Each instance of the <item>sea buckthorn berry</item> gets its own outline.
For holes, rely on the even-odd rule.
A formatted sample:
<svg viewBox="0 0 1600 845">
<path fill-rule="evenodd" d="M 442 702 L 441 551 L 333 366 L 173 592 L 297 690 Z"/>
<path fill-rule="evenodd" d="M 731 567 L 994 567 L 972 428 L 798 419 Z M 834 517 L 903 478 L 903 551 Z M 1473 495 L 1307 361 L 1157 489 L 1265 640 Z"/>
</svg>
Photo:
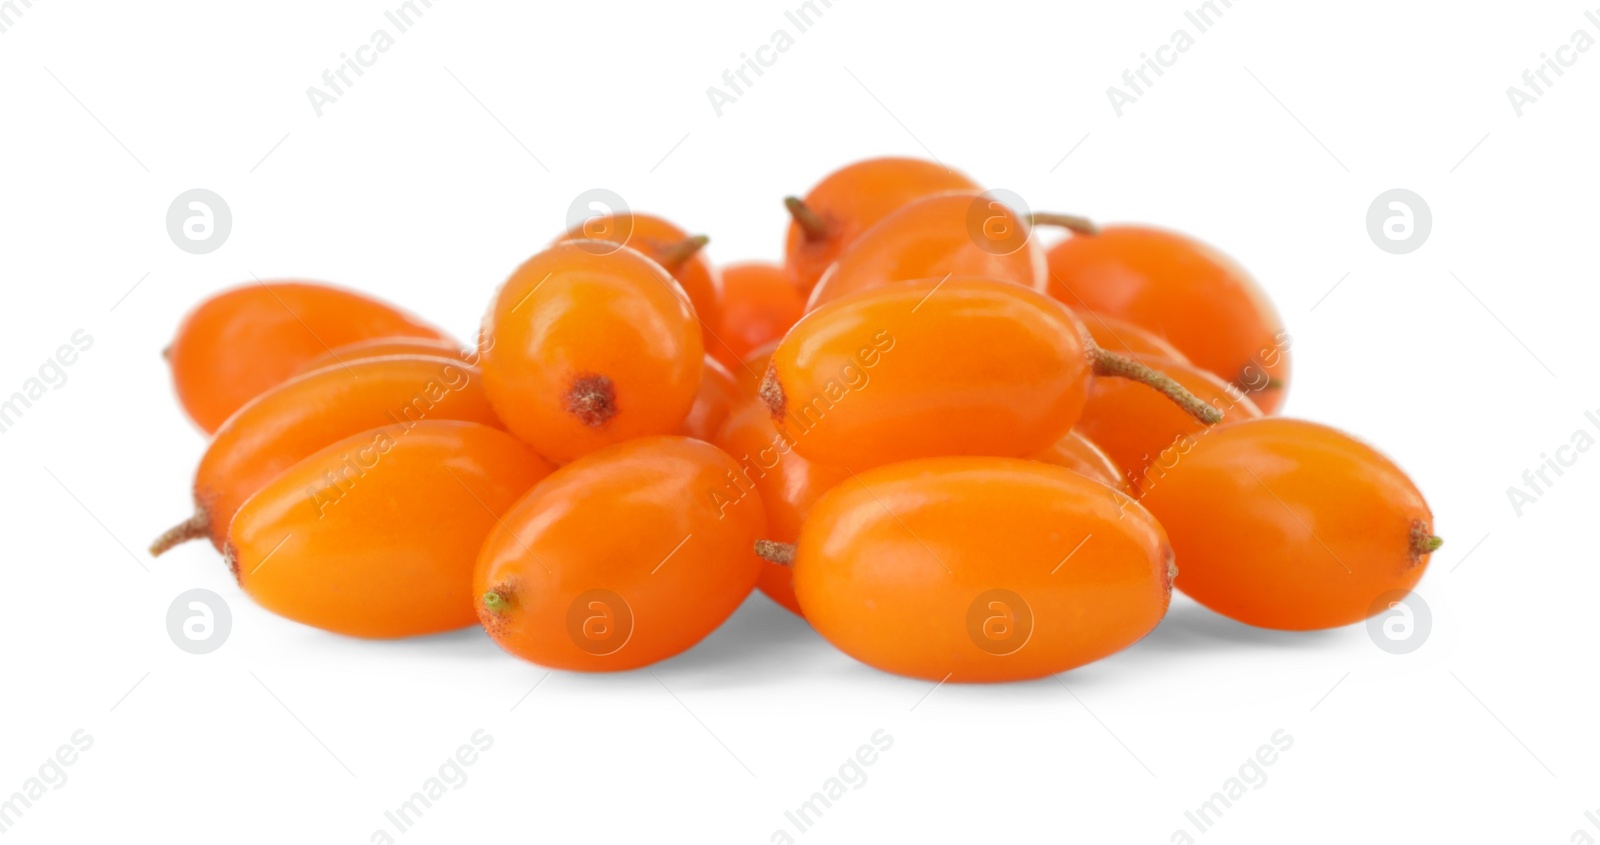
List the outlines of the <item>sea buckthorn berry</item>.
<svg viewBox="0 0 1600 845">
<path fill-rule="evenodd" d="M 936 681 L 981 682 L 1024 680 L 1065 671 L 1112 654 L 1148 634 L 1166 613 L 1170 598 L 1173 556 L 1160 523 L 1126 495 L 1063 468 L 1033 461 L 999 458 L 935 458 L 879 467 L 833 488 L 815 504 L 794 547 L 763 543 L 764 557 L 792 560 L 795 590 L 806 617 L 822 636 L 855 659 L 885 671 Z"/>
<path fill-rule="evenodd" d="M 1167 529 L 1183 569 L 1176 586 L 1205 606 L 1241 622 L 1273 629 L 1312 630 L 1352 624 L 1388 608 L 1381 597 L 1411 590 L 1422 576 L 1431 554 L 1442 543 L 1433 533 L 1432 513 L 1412 481 L 1384 456 L 1348 435 L 1328 427 L 1299 420 L 1265 417 L 1216 427 L 1195 443 L 1172 468 L 1146 480 L 1143 502 Z"/>
<path fill-rule="evenodd" d="M 419 355 L 454 359 L 476 365 L 478 351 L 464 347 L 456 341 L 444 338 L 385 337 L 354 342 L 331 350 L 306 362 L 296 371 L 297 375 L 358 360 L 381 357 Z"/>
<path fill-rule="evenodd" d="M 844 248 L 882 218 L 911 200 L 939 192 L 980 188 L 969 177 L 935 162 L 909 158 L 886 157 L 863 160 L 838 169 L 823 179 L 802 199 L 789 197 L 784 200 L 792 218 L 788 233 L 785 266 L 799 292 L 807 295 Z"/>
<path fill-rule="evenodd" d="M 293 465 L 244 503 L 230 525 L 224 555 L 242 588 L 263 607 L 298 622 L 342 634 L 373 638 L 392 638 L 434 633 L 472 625 L 475 617 L 471 586 L 477 551 L 502 511 L 554 468 L 525 445 L 499 430 L 466 421 L 423 421 L 401 433 L 384 427 L 339 440 Z"/>
<path fill-rule="evenodd" d="M 638 436 L 675 432 L 681 426 L 699 390 L 704 354 L 699 325 L 679 286 L 654 262 L 630 248 L 601 249 L 588 240 L 560 243 L 532 257 L 502 286 L 485 321 L 484 336 L 493 340 L 481 357 L 486 391 L 507 428 L 547 457 L 563 463 L 601 447 Z"/>
<path fill-rule="evenodd" d="M 702 249 L 710 240 L 704 235 L 692 236 L 672 223 L 650 214 L 629 212 L 615 215 L 596 215 L 564 234 L 556 243 L 583 241 L 591 251 L 610 251 L 617 245 L 626 245 L 661 265 L 677 281 L 699 321 L 705 350 L 721 356 L 722 346 L 715 332 L 722 322 L 721 295 L 717 275 Z"/>
<path fill-rule="evenodd" d="M 712 441 L 733 407 L 744 395 L 735 378 L 726 368 L 712 357 L 706 356 L 700 387 L 694 403 L 680 429 L 681 434 L 708 442 Z"/>
<path fill-rule="evenodd" d="M 1030 235 L 1031 224 L 1014 210 L 987 195 L 971 190 L 936 194 L 911 201 L 883 218 L 842 250 L 835 264 L 820 278 L 807 303 L 808 311 L 847 294 L 903 281 L 942 277 L 948 275 L 984 277 L 1018 284 L 1043 292 L 1048 280 L 1042 249 Z"/>
<path fill-rule="evenodd" d="M 815 464 L 793 451 L 793 445 L 774 426 L 766 405 L 752 395 L 736 407 L 713 442 L 737 461 L 741 467 L 738 487 L 745 489 L 755 488 L 766 512 L 766 540 L 793 544 L 798 538 L 802 524 L 814 503 L 828 490 L 850 477 L 848 470 Z M 794 595 L 791 570 L 786 566 L 764 561 L 757 585 L 768 597 L 797 614 L 802 613 Z"/>
<path fill-rule="evenodd" d="M 1133 490 L 1139 490 L 1143 478 L 1177 462 L 1209 428 L 1174 405 L 1163 396 L 1139 384 L 1121 379 L 1096 380 L 1076 428 L 1101 448 L 1120 466 Z M 1230 422 L 1263 416 L 1260 411 L 1237 387 L 1189 364 L 1146 357 L 1142 362 L 1175 381 L 1199 399 L 1221 411 Z"/>
<path fill-rule="evenodd" d="M 1047 252 L 1052 294 L 1070 306 L 1120 318 L 1166 338 L 1196 365 L 1240 386 L 1265 413 L 1274 413 L 1283 401 L 1290 373 L 1289 338 L 1278 315 L 1257 283 L 1232 259 L 1200 241 L 1172 232 L 1144 226 L 1109 226 L 1093 237 L 1068 237 Z"/>
<path fill-rule="evenodd" d="M 336 440 L 386 426 L 394 438 L 423 420 L 461 420 L 501 428 L 484 392 L 479 370 L 454 360 L 416 355 L 358 359 L 290 379 L 253 399 L 221 425 L 198 465 L 193 486 L 196 514 L 159 537 L 149 550 L 157 556 L 181 542 L 207 536 L 220 551 L 226 538 L 229 524 L 240 505 L 280 473 Z"/>
<path fill-rule="evenodd" d="M 1125 493 L 1131 492 L 1132 488 L 1120 467 L 1106 452 L 1082 434 L 1075 430 L 1070 431 L 1045 451 L 1033 456 L 1034 460 L 1063 467 Z M 1106 383 L 1124 383 L 1114 379 Z"/>
<path fill-rule="evenodd" d="M 757 347 L 780 338 L 803 314 L 804 300 L 782 268 L 773 264 L 752 261 L 722 267 L 721 276 L 723 285 L 722 324 L 718 334 L 732 356 L 729 360 L 718 345 L 710 346 L 711 351 L 734 369 L 738 361 Z"/>
<path fill-rule="evenodd" d="M 774 353 L 760 391 L 776 423 L 804 457 L 823 464 L 856 470 L 901 460 L 946 455 L 1032 456 L 1051 446 L 1077 422 L 1095 374 L 1146 378 L 1203 419 L 1218 420 L 1216 411 L 1141 364 L 1093 349 L 1072 313 L 1052 298 L 1015 284 L 982 279 L 945 278 L 895 284 L 833 300 L 807 315 L 787 334 Z"/>
<path fill-rule="evenodd" d="M 780 340 L 774 340 L 760 346 L 753 350 L 744 357 L 737 368 L 730 368 L 739 384 L 741 395 L 750 396 L 757 395 L 770 363 L 773 352 L 777 349 Z"/>
<path fill-rule="evenodd" d="M 1147 362 L 1150 358 L 1187 363 L 1187 357 L 1168 341 L 1149 331 L 1126 321 L 1093 312 L 1074 311 L 1097 346 L 1110 352 L 1135 358 Z"/>
<path fill-rule="evenodd" d="M 208 298 L 185 318 L 164 354 L 171 366 L 176 392 L 186 412 L 208 434 L 253 397 L 297 373 L 303 364 L 337 347 L 372 337 L 407 336 L 442 339 L 443 333 L 386 304 L 357 293 L 315 283 L 271 281 L 237 287 Z"/>
<path fill-rule="evenodd" d="M 729 617 L 754 587 L 760 564 L 752 549 L 766 522 L 758 494 L 734 486 L 738 464 L 708 443 L 679 436 L 634 439 L 590 454 L 556 471 L 513 505 L 483 543 L 474 580 L 480 618 L 493 640 L 513 655 L 552 668 L 586 671 L 617 671 L 649 665 L 690 648 Z"/>
</svg>

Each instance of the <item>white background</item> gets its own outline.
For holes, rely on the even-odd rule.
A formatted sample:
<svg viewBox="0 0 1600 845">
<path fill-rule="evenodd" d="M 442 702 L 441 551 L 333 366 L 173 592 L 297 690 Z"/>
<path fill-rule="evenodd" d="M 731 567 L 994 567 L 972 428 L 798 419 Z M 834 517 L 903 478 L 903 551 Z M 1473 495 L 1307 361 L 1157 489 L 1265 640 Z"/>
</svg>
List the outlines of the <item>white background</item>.
<svg viewBox="0 0 1600 845">
<path fill-rule="evenodd" d="M 79 728 L 95 742 L 5 834 L 7 842 L 365 842 L 380 828 L 404 842 L 585 841 L 819 842 L 1028 840 L 1166 843 L 1181 829 L 1203 842 L 1565 842 L 1600 836 L 1595 699 L 1595 511 L 1600 455 L 1585 454 L 1519 516 L 1506 491 L 1574 435 L 1600 403 L 1595 364 L 1598 47 L 1588 51 L 1518 117 L 1505 90 L 1581 28 L 1600 38 L 1582 3 L 1237 3 L 1119 118 L 1105 90 L 1181 27 L 1197 2 L 897 4 L 839 0 L 719 118 L 705 90 L 782 26 L 795 2 L 527 4 L 440 0 L 319 118 L 305 91 L 386 22 L 387 2 L 32 2 L 0 36 L 0 395 L 16 390 L 79 328 L 95 344 L 1 439 L 5 553 L 0 565 L 0 799 L 17 789 Z M 1287 413 L 1348 428 L 1395 458 L 1427 494 L 1446 542 L 1418 589 L 1434 614 L 1429 639 L 1406 657 L 1380 651 L 1361 626 L 1309 635 L 1248 630 L 1179 598 L 1160 629 L 1120 655 L 1049 680 L 1001 686 L 939 688 L 859 666 L 759 594 L 700 648 L 647 670 L 609 677 L 552 673 L 504 655 L 478 630 L 401 643 L 364 643 L 303 628 L 254 607 L 203 543 L 151 560 L 142 547 L 188 510 L 190 474 L 205 442 L 177 408 L 160 352 L 184 312 L 205 295 L 256 276 L 325 279 L 383 296 L 469 338 L 495 284 L 560 229 L 573 196 L 599 186 L 711 236 L 714 261 L 781 256 L 781 199 L 849 160 L 883 154 L 931 155 L 1044 208 L 1173 226 L 1220 245 L 1259 275 L 1293 333 L 1296 371 Z M 209 256 L 180 252 L 163 223 L 173 197 L 196 186 L 219 192 L 234 212 L 231 239 Z M 224 595 L 234 613 L 231 638 L 209 656 L 180 652 L 164 629 L 168 604 L 196 586 Z M 1379 251 L 1364 224 L 1373 197 L 1396 186 L 1420 193 L 1434 215 L 1430 239 L 1409 256 Z M 404 835 L 384 819 L 481 728 L 495 743 Z M 1281 729 L 1294 744 L 1205 834 L 1185 819 Z M 805 833 L 785 819 L 881 729 L 894 745 Z"/>
</svg>

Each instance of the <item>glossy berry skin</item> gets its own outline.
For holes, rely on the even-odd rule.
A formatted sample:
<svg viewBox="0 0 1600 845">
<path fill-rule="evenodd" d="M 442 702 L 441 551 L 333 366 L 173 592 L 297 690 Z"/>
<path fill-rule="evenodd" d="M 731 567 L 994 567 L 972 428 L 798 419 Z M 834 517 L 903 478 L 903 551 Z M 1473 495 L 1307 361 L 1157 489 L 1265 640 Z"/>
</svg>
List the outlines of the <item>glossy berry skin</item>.
<svg viewBox="0 0 1600 845">
<path fill-rule="evenodd" d="M 1120 225 L 1105 227 L 1094 237 L 1069 237 L 1049 250 L 1047 258 L 1052 279 L 1051 293 L 1070 306 L 1123 319 L 1167 339 L 1197 366 L 1241 386 L 1264 413 L 1274 413 L 1282 403 L 1290 375 L 1289 338 L 1279 317 L 1258 284 L 1234 260 L 1198 240 L 1172 232 L 1144 226 Z M 1268 387 L 1269 378 L 1282 386 Z"/>
<path fill-rule="evenodd" d="M 863 160 L 834 171 L 817 184 L 803 199 L 804 205 L 823 223 L 823 233 L 808 233 L 795 221 L 791 221 L 786 244 L 785 267 L 796 287 L 803 294 L 809 294 L 822 275 L 853 240 L 891 212 L 914 199 L 939 192 L 980 188 L 970 178 L 935 162 L 909 158 L 886 157 Z"/>
<path fill-rule="evenodd" d="M 1075 429 L 1100 446 L 1125 473 L 1125 481 L 1136 491 L 1148 480 L 1159 479 L 1207 430 L 1207 426 L 1173 404 L 1166 397 L 1144 385 L 1126 379 L 1096 379 Z M 1223 412 L 1225 421 L 1229 422 L 1263 416 L 1252 401 L 1222 379 L 1189 364 L 1146 357 L 1144 363 L 1174 379 L 1194 395 Z"/>
<path fill-rule="evenodd" d="M 741 465 L 738 485 L 747 489 L 753 486 L 765 508 L 767 528 L 763 538 L 779 542 L 792 543 L 798 539 L 802 525 L 813 504 L 827 491 L 851 478 L 847 470 L 815 464 L 794 451 L 793 446 L 774 426 L 765 404 L 750 396 L 736 407 L 713 442 Z M 757 586 L 770 598 L 796 614 L 802 614 L 793 590 L 791 569 L 787 566 L 763 561 Z"/>
<path fill-rule="evenodd" d="M 339 439 L 387 426 L 395 435 L 422 420 L 461 420 L 501 428 L 484 391 L 480 371 L 456 360 L 411 355 L 357 360 L 296 377 L 263 393 L 241 409 L 219 428 L 195 471 L 194 494 L 197 512 L 205 518 L 213 544 L 220 550 L 235 512 L 247 499 L 288 468 Z"/>
<path fill-rule="evenodd" d="M 914 458 L 950 455 L 1033 456 L 1050 446 L 1076 423 L 1090 389 L 1092 369 L 1080 326 L 1068 310 L 1049 297 L 1008 282 L 953 278 L 901 283 L 855 294 L 829 303 L 810 313 L 788 333 L 773 355 L 761 392 L 777 424 L 807 459 L 853 470 Z"/>
<path fill-rule="evenodd" d="M 719 337 L 733 358 L 726 360 L 732 370 L 744 356 L 757 347 L 780 338 L 803 314 L 804 300 L 782 267 L 770 263 L 753 261 L 729 265 L 722 268 L 721 275 L 723 285 L 722 320 Z M 720 346 L 710 346 L 712 353 L 726 359 Z"/>
<path fill-rule="evenodd" d="M 372 337 L 405 336 L 444 339 L 443 333 L 388 305 L 363 295 L 322 284 L 287 281 L 269 281 L 232 288 L 206 300 L 185 318 L 165 354 L 170 365 L 178 397 L 188 415 L 205 433 L 213 432 L 227 417 L 255 396 L 300 371 L 302 365 L 336 347 Z"/>
<path fill-rule="evenodd" d="M 1074 430 L 1067 433 L 1045 451 L 1033 456 L 1035 460 L 1065 468 L 1125 493 L 1130 493 L 1133 489 L 1120 467 L 1105 451 L 1078 431 Z"/>
<path fill-rule="evenodd" d="M 1157 520 L 1127 496 L 1065 469 L 1032 461 L 997 458 L 935 458 L 880 467 L 832 490 L 816 503 L 801 532 L 793 563 L 795 590 L 806 617 L 821 635 L 852 657 L 884 671 L 935 681 L 984 682 L 1023 680 L 1065 671 L 1119 651 L 1151 631 L 1165 614 L 1170 599 L 1172 551 Z"/>
<path fill-rule="evenodd" d="M 777 349 L 779 341 L 775 340 L 758 347 L 746 355 L 737 367 L 730 367 L 742 395 L 747 396 L 756 396 L 769 367 L 773 352 Z"/>
<path fill-rule="evenodd" d="M 1200 439 L 1173 469 L 1148 489 L 1142 501 L 1165 525 L 1182 568 L 1176 586 L 1205 606 L 1246 624 L 1285 630 L 1312 630 L 1348 625 L 1387 609 L 1386 593 L 1411 591 L 1423 574 L 1434 544 L 1431 511 L 1410 479 L 1383 455 L 1338 430 L 1299 420 L 1266 417 L 1219 426 Z"/>
<path fill-rule="evenodd" d="M 1187 363 L 1187 357 L 1169 342 L 1154 333 L 1128 322 L 1101 314 L 1090 312 L 1074 311 L 1096 345 L 1110 352 L 1130 356 L 1147 363 L 1154 359 Z"/>
<path fill-rule="evenodd" d="M 706 356 L 700 386 L 694 403 L 680 428 L 679 434 L 708 442 L 712 441 L 733 408 L 745 395 L 734 376 L 711 356 Z"/>
<path fill-rule="evenodd" d="M 903 281 L 954 276 L 974 276 L 1012 282 L 1044 293 L 1048 280 L 1042 247 L 1030 235 L 1031 225 L 1008 207 L 973 190 L 936 194 L 916 199 L 891 212 L 845 247 L 810 294 L 807 311 L 845 295 Z"/>
<path fill-rule="evenodd" d="M 552 668 L 583 671 L 619 671 L 648 665 L 691 648 L 732 614 L 754 586 L 760 562 L 752 550 L 766 523 L 758 494 L 740 495 L 729 479 L 738 468 L 730 457 L 709 444 L 683 437 L 649 437 L 629 441 L 593 453 L 558 470 L 518 500 L 483 544 L 474 580 L 480 618 L 493 640 L 513 655 Z"/>
<path fill-rule="evenodd" d="M 470 584 L 478 550 L 498 516 L 554 467 L 506 433 L 470 422 L 424 421 L 400 435 L 384 430 L 365 432 L 336 442 L 297 463 L 260 490 L 240 508 L 229 529 L 225 555 L 243 590 L 267 610 L 308 625 L 356 637 L 391 638 L 435 633 L 468 626 L 475 621 Z"/>
<path fill-rule="evenodd" d="M 700 327 L 680 288 L 656 263 L 627 247 L 596 248 L 594 242 L 574 241 L 552 246 L 523 264 L 501 288 L 484 323 L 484 337 L 493 339 L 481 357 L 486 390 L 506 428 L 549 458 L 563 463 L 607 445 L 636 437 L 678 431 L 699 390 L 704 355 Z"/>
<path fill-rule="evenodd" d="M 472 364 L 476 364 L 477 350 L 464 347 L 457 341 L 443 338 L 384 337 L 355 342 L 331 350 L 306 362 L 296 371 L 297 375 L 332 366 L 338 366 L 360 360 L 381 357 L 404 356 L 423 356 L 449 358 Z"/>
<path fill-rule="evenodd" d="M 721 291 L 717 274 L 701 249 L 685 258 L 672 256 L 691 236 L 684 230 L 664 219 L 650 214 L 632 212 L 619 215 L 596 215 L 563 235 L 556 243 L 584 240 L 593 251 L 606 249 L 593 241 L 625 245 L 658 263 L 672 276 L 688 299 L 700 323 L 705 350 L 722 356 L 722 345 L 715 330 L 722 324 Z"/>
</svg>

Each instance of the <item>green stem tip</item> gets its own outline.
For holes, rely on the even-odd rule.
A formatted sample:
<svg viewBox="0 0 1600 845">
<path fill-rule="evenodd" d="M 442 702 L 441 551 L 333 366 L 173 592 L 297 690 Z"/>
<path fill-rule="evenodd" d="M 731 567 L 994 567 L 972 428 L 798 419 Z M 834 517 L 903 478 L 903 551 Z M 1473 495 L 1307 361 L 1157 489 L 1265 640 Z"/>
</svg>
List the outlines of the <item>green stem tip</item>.
<svg viewBox="0 0 1600 845">
<path fill-rule="evenodd" d="M 668 247 L 661 252 L 659 263 L 670 272 L 674 272 L 685 262 L 695 255 L 709 243 L 709 237 L 705 235 L 696 235 L 678 242 Z"/>
<path fill-rule="evenodd" d="M 816 212 L 811 209 L 798 197 L 790 196 L 784 198 L 784 204 L 796 224 L 809 240 L 821 240 L 826 238 L 828 234 L 828 227 L 826 223 Z"/>
<path fill-rule="evenodd" d="M 504 612 L 509 609 L 510 601 L 508 597 L 503 595 L 498 590 L 492 590 L 487 592 L 483 595 L 482 600 L 485 609 L 492 613 L 499 614 Z"/>
</svg>

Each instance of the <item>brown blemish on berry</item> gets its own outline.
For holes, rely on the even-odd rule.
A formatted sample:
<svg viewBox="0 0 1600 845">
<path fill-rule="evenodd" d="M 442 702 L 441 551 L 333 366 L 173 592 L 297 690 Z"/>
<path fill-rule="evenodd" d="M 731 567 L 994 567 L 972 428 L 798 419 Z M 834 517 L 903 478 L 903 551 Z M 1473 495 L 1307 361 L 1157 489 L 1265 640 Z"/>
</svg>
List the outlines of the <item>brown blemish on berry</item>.
<svg viewBox="0 0 1600 845">
<path fill-rule="evenodd" d="M 574 380 L 564 399 L 565 410 L 575 416 L 585 425 L 597 429 L 617 414 L 615 391 L 610 378 L 598 375 L 582 375 Z"/>
<path fill-rule="evenodd" d="M 766 405 L 773 419 L 781 419 L 786 411 L 786 396 L 775 369 L 775 365 L 770 362 L 768 368 L 758 390 L 758 396 Z"/>
</svg>

